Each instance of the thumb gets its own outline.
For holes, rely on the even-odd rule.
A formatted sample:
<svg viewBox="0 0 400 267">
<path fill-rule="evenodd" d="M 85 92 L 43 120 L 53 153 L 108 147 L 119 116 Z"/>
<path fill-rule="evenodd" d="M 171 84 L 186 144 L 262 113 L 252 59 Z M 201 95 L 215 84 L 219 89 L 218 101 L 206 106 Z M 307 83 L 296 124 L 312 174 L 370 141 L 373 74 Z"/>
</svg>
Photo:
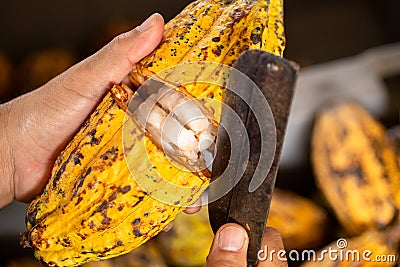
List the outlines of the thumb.
<svg viewBox="0 0 400 267">
<path fill-rule="evenodd" d="M 110 86 L 110 84 L 120 83 L 125 76 L 130 72 L 135 64 L 155 49 L 161 40 L 164 23 L 162 16 L 156 13 L 151 16 L 139 26 L 128 32 L 119 35 L 96 53 L 71 68 L 70 69 L 51 81 L 53 90 L 60 91 L 58 88 L 66 89 L 84 96 L 90 99 L 94 99 L 98 100 Z"/>
<path fill-rule="evenodd" d="M 211 267 L 245 266 L 247 265 L 246 261 L 247 253 L 248 241 L 248 237 L 246 232 L 244 228 L 236 224 L 228 223 L 221 227 L 216 234 L 208 256 L 206 266 Z"/>
<path fill-rule="evenodd" d="M 116 37 L 96 53 L 70 68 L 41 87 L 16 99 L 12 103 L 16 115 L 19 122 L 27 122 L 24 127 L 17 125 L 30 135 L 36 144 L 45 150 L 44 152 L 52 151 L 56 147 L 62 146 L 79 127 L 96 106 L 102 97 L 112 84 L 121 82 L 132 69 L 135 64 L 155 49 L 161 40 L 163 31 L 164 23 L 162 16 L 155 13 L 139 26 L 132 30 Z M 25 132 L 20 134 L 24 136 Z"/>
<path fill-rule="evenodd" d="M 93 55 L 70 68 L 36 90 L 21 96 L 9 102 L 5 107 L 8 122 L 6 134 L 13 153 L 13 163 L 16 169 L 14 179 L 15 196 L 19 199 L 28 199 L 39 192 L 46 181 L 54 158 L 65 144 L 78 129 L 113 83 L 120 83 L 132 69 L 136 63 L 155 49 L 162 38 L 164 23 L 162 16 L 158 14 L 154 14 L 138 27 L 124 34 L 119 35 L 108 44 Z M 29 163 L 31 169 L 25 166 Z"/>
</svg>

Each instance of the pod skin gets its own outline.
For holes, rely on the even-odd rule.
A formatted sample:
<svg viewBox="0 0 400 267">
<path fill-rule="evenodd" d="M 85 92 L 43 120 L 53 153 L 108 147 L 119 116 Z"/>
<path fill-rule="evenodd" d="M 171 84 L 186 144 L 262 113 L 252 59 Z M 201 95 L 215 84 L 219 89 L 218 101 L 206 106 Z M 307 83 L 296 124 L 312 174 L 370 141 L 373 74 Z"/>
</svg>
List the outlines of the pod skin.
<svg viewBox="0 0 400 267">
<path fill-rule="evenodd" d="M 206 173 L 185 171 L 170 162 L 161 149 L 157 147 L 134 120 L 126 120 L 125 113 L 126 104 L 134 93 L 123 86 L 115 86 L 105 97 L 57 159 L 48 183 L 43 193 L 30 204 L 26 216 L 27 232 L 22 235 L 21 242 L 25 245 L 34 249 L 36 258 L 48 266 L 77 266 L 89 261 L 106 259 L 127 253 L 159 233 L 181 211 L 198 198 L 209 182 L 209 177 Z M 164 40 L 154 52 L 137 64 L 136 69 L 130 77 L 137 87 L 159 71 L 180 63 L 206 61 L 232 65 L 243 51 L 254 48 L 260 49 L 282 56 L 285 42 L 283 34 L 283 0 L 258 1 L 252 0 L 203 0 L 193 2 L 165 26 Z M 184 93 L 194 98 L 209 97 L 222 100 L 224 87 L 192 84 L 183 88 Z M 159 201 L 151 197 L 152 192 L 138 185 L 136 181 L 145 177 L 153 190 L 163 192 L 175 205 Z M 157 174 L 178 187 L 175 191 L 162 191 Z M 131 147 L 123 147 L 123 129 L 128 124 L 130 128 Z M 134 169 L 134 173 L 130 172 L 127 164 Z M 143 161 L 146 154 L 150 161 Z"/>
</svg>

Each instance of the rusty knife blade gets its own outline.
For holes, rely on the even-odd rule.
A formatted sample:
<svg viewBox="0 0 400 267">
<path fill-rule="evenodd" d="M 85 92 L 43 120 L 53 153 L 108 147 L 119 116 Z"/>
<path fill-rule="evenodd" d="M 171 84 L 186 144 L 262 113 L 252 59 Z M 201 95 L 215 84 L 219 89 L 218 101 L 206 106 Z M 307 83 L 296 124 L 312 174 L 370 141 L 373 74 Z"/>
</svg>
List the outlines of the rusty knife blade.
<svg viewBox="0 0 400 267">
<path fill-rule="evenodd" d="M 216 154 L 213 162 L 211 183 L 209 189 L 209 217 L 214 234 L 224 223 L 233 222 L 242 225 L 247 231 L 249 239 L 247 266 L 256 266 L 258 252 L 261 247 L 279 162 L 283 142 L 291 105 L 298 68 L 296 64 L 285 59 L 260 50 L 249 50 L 241 55 L 234 65 L 235 70 L 231 72 L 224 100 L 216 147 Z M 250 79 L 244 79 L 240 73 L 244 74 Z M 230 110 L 238 115 L 232 116 Z M 227 188 L 232 190 L 226 192 Z M 244 129 L 239 126 L 244 125 Z"/>
</svg>

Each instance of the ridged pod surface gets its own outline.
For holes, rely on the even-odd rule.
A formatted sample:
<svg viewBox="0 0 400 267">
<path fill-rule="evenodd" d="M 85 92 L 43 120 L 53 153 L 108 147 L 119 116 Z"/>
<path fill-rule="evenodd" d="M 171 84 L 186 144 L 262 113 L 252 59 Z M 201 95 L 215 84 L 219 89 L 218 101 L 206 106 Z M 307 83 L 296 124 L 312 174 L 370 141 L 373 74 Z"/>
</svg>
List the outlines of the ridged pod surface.
<svg viewBox="0 0 400 267">
<path fill-rule="evenodd" d="M 394 146 L 388 137 L 385 128 L 360 106 L 350 102 L 343 102 L 331 106 L 323 110 L 316 119 L 312 141 L 312 162 L 316 177 L 316 181 L 336 215 L 339 221 L 350 234 L 358 234 L 368 229 L 384 229 L 398 218 L 399 208 L 400 170 Z"/>
<path fill-rule="evenodd" d="M 142 267 L 146 266 L 157 267 L 167 267 L 167 265 L 155 241 L 151 239 L 150 241 L 141 246 L 137 248 L 131 252 L 119 257 L 114 258 L 98 262 L 89 262 L 81 266 L 83 267 Z"/>
<path fill-rule="evenodd" d="M 168 68 L 177 64 L 197 62 L 213 62 L 231 66 L 240 55 L 240 54 L 249 49 L 260 49 L 282 57 L 286 41 L 284 36 L 283 17 L 283 0 L 206 0 L 204 1 L 195 1 L 179 14 L 177 18 L 167 23 L 165 27 L 166 31 L 161 45 L 151 54 L 137 64 L 136 69 L 131 76 L 134 81 L 143 81 Z M 197 98 L 210 98 L 221 101 L 224 93 L 225 88 L 221 86 L 208 84 L 189 84 L 184 86 L 187 93 Z M 199 70 L 199 75 L 206 79 L 206 74 Z"/>
<path fill-rule="evenodd" d="M 159 233 L 181 211 L 198 198 L 210 180 L 206 173 L 183 171 L 170 162 L 163 152 L 148 137 L 134 121 L 130 120 L 132 146 L 127 148 L 123 146 L 123 126 L 126 121 L 125 112 L 126 105 L 134 93 L 125 87 L 115 86 L 105 97 L 57 159 L 50 178 L 42 194 L 30 204 L 26 216 L 27 232 L 22 235 L 21 241 L 25 246 L 32 247 L 38 260 L 49 266 L 77 266 L 89 261 L 106 259 L 127 253 Z M 261 49 L 282 56 L 284 44 L 282 17 L 283 4 L 282 0 L 211 0 L 200 0 L 192 3 L 166 25 L 163 40 L 158 48 L 138 64 L 132 76 L 137 85 L 163 69 L 182 63 L 204 61 L 232 65 L 241 52 L 253 48 Z M 136 183 L 136 178 L 145 177 L 156 186 L 160 181 L 153 178 L 157 173 L 170 182 L 185 190 L 164 193 L 171 198 L 177 198 L 173 206 L 150 197 L 150 193 Z M 186 93 L 195 98 L 214 95 L 222 100 L 223 88 L 213 86 L 207 87 L 193 84 L 186 87 Z M 128 164 L 135 166 L 135 174 L 129 171 Z M 142 161 L 146 156 L 150 159 L 151 165 Z M 146 146 L 138 146 L 138 142 L 144 142 Z M 163 188 L 151 187 L 158 191 Z"/>
</svg>

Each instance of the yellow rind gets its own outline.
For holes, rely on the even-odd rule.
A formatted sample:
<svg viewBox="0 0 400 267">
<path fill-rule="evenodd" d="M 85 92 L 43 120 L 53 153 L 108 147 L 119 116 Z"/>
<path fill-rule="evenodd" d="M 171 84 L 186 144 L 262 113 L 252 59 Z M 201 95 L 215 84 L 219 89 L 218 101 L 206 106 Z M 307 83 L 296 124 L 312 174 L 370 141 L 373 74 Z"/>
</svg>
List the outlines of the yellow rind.
<svg viewBox="0 0 400 267">
<path fill-rule="evenodd" d="M 102 145 L 111 139 L 113 132 L 106 130 L 115 128 L 115 125 L 122 125 L 124 116 L 115 116 L 116 112 L 121 111 L 111 97 L 109 92 L 84 124 L 81 129 L 74 137 L 57 159 L 53 168 L 51 177 L 42 194 L 34 200 L 34 204 L 30 205 L 27 212 L 28 218 L 33 216 L 29 214 L 36 214 L 35 221 L 39 221 L 49 213 L 56 209 L 64 194 L 70 191 L 74 185 L 75 181 L 69 177 L 73 174 L 77 175 L 81 174 L 86 166 L 102 147 Z M 32 225 L 27 221 L 27 230 L 31 230 Z M 96 140 L 100 138 L 101 134 L 101 139 L 98 145 Z M 44 207 L 39 209 L 37 205 Z M 95 133 L 93 136 L 91 133 Z"/>
<path fill-rule="evenodd" d="M 354 103 L 340 103 L 326 109 L 319 114 L 314 127 L 312 142 L 312 161 L 316 177 L 317 184 L 324 194 L 340 222 L 350 234 L 358 234 L 368 229 L 383 229 L 397 219 L 399 210 L 399 197 L 400 169 L 396 157 L 396 153 L 392 144 L 389 139 L 383 126 L 358 105 Z"/>
<path fill-rule="evenodd" d="M 157 201 L 142 190 L 130 173 L 124 157 L 124 151 L 122 145 L 122 122 L 114 126 L 115 131 L 112 138 L 104 144 L 82 173 L 87 173 L 88 168 L 92 169 L 87 176 L 81 177 L 75 181 L 74 187 L 65 193 L 57 208 L 34 226 L 30 232 L 31 245 L 36 249 L 36 257 L 52 266 L 75 266 L 91 260 L 105 259 L 126 253 L 137 247 L 161 231 L 163 227 L 173 220 L 181 210 L 199 197 L 201 186 L 205 185 L 208 179 L 190 172 L 183 173 L 168 162 L 162 152 L 151 143 L 147 146 L 134 145 L 129 155 L 136 155 L 134 163 L 143 163 L 137 158 L 147 154 L 154 166 L 149 168 L 147 164 L 143 165 L 144 169 L 139 166 L 137 172 L 146 175 L 151 175 L 152 170 L 166 170 L 161 174 L 172 178 L 176 176 L 175 181 L 182 179 L 188 182 L 183 186 L 190 189 L 195 188 L 176 206 L 170 205 Z M 116 107 L 110 109 L 116 122 L 124 119 L 126 113 L 121 109 Z M 131 136 L 132 140 L 140 141 L 145 138 L 139 129 Z M 173 192 L 176 197 L 181 196 L 180 192 Z"/>
<path fill-rule="evenodd" d="M 24 236 L 40 261 L 50 266 L 78 266 L 88 261 L 106 259 L 127 253 L 159 233 L 182 210 L 198 198 L 209 182 L 209 173 L 193 173 L 170 162 L 163 152 L 140 129 L 136 123 L 125 116 L 124 106 L 119 105 L 129 99 L 118 99 L 131 94 L 118 94 L 119 87 L 114 87 L 113 93 L 108 93 L 90 117 L 56 160 L 51 177 L 43 193 L 32 202 L 27 211 L 27 232 Z M 282 14 L 283 6 L 282 0 L 198 0 L 191 4 L 165 26 L 164 38 L 160 45 L 154 52 L 137 64 L 135 72 L 146 79 L 167 68 L 182 63 L 203 61 L 221 63 L 231 66 L 241 53 L 252 48 L 258 48 L 282 56 L 285 40 L 283 34 Z M 184 86 L 181 90 L 192 97 L 199 98 L 211 98 L 221 101 L 225 90 L 224 86 L 192 83 Z M 153 198 L 158 193 L 166 193 L 165 199 L 167 203 Z M 219 104 L 212 104 L 214 109 L 213 115 L 219 120 Z M 123 137 L 129 135 L 131 146 L 124 146 Z M 171 191 L 164 188 L 165 182 L 176 186 Z M 226 80 L 226 73 L 222 73 L 220 79 Z"/>
<path fill-rule="evenodd" d="M 159 249 L 158 250 L 156 242 L 151 240 L 150 241 L 131 252 L 123 256 L 103 261 L 99 262 L 91 262 L 83 265 L 82 267 L 140 267 L 144 266 L 159 267 L 168 267 L 164 260 Z"/>
<path fill-rule="evenodd" d="M 308 249 L 318 247 L 323 244 L 328 228 L 328 218 L 325 211 L 311 200 L 291 192 L 284 190 L 275 188 L 272 199 L 269 215 L 268 214 L 267 226 L 276 228 L 282 236 L 286 250 L 297 249 Z M 301 210 L 301 216 L 298 215 Z"/>
</svg>

